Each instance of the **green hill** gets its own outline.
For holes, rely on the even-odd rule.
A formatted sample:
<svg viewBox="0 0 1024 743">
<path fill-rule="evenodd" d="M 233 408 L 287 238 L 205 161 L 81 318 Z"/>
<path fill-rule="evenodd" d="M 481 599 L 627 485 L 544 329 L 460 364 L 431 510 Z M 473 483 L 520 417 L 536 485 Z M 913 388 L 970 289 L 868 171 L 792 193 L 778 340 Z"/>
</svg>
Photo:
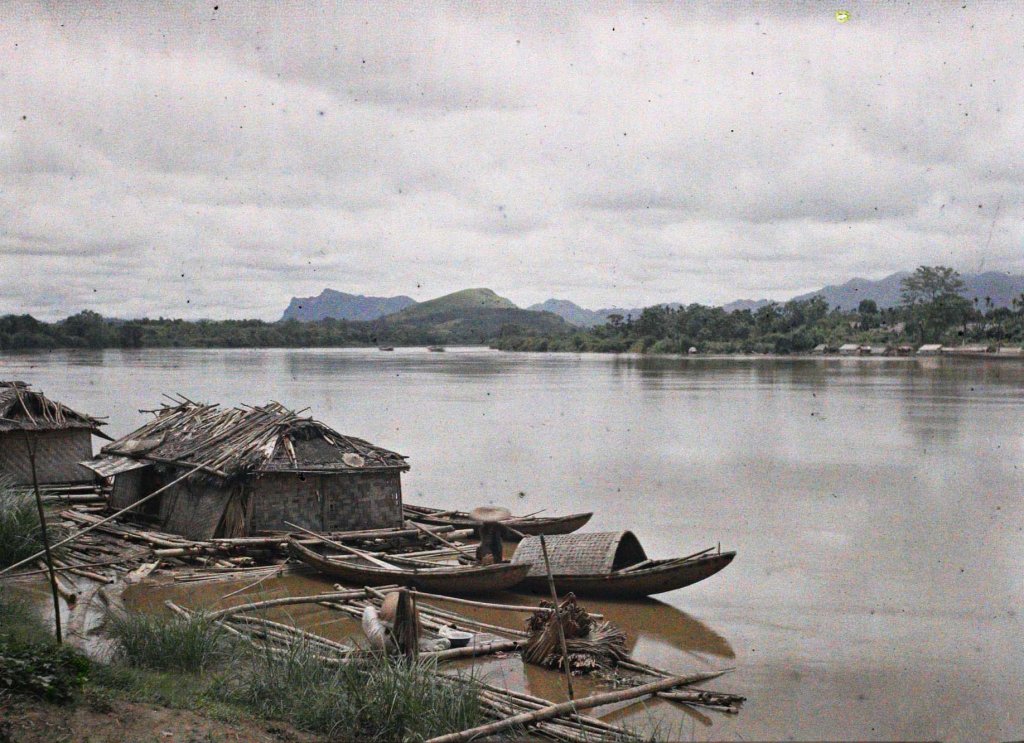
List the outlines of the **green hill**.
<svg viewBox="0 0 1024 743">
<path fill-rule="evenodd" d="M 570 332 L 573 328 L 561 318 L 551 313 L 524 310 L 489 289 L 479 288 L 460 291 L 418 304 L 370 323 L 378 339 L 395 344 L 435 343 L 440 344 L 477 344 L 489 342 L 504 334 L 527 335 L 555 335 Z"/>
</svg>

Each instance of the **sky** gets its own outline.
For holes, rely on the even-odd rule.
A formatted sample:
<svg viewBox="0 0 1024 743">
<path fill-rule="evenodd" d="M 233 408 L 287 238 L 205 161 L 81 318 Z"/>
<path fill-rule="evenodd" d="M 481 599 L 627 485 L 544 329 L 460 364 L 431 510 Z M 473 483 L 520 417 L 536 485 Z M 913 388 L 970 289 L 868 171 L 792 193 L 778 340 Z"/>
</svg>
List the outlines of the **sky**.
<svg viewBox="0 0 1024 743">
<path fill-rule="evenodd" d="M 290 297 L 316 295 L 323 289 L 424 300 L 463 288 L 487 286 L 523 306 L 557 296 L 591 308 L 672 302 L 724 303 L 739 298 L 783 298 L 858 276 L 877 278 L 922 264 L 1024 273 L 1024 10 L 1015 2 L 809 3 L 257 3 L 214 0 L 201 3 L 2 3 L 0 46 L 0 313 L 26 313 L 52 320 L 87 308 L 116 317 L 279 318 Z"/>
</svg>

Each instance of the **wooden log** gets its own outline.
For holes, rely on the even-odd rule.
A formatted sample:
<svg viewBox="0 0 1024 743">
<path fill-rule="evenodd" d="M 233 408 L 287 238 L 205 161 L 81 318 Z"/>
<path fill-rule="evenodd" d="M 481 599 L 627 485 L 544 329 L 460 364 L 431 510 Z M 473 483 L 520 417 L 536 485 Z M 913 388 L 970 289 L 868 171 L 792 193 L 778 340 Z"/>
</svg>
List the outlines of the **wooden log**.
<svg viewBox="0 0 1024 743">
<path fill-rule="evenodd" d="M 496 722 L 432 738 L 426 743 L 461 743 L 500 732 L 516 726 L 523 726 L 582 710 L 622 701 L 633 700 L 672 688 L 687 682 L 687 676 L 678 676 L 659 680 L 628 689 L 591 695 L 577 700 L 564 702 L 529 712 L 522 713 Z"/>
</svg>

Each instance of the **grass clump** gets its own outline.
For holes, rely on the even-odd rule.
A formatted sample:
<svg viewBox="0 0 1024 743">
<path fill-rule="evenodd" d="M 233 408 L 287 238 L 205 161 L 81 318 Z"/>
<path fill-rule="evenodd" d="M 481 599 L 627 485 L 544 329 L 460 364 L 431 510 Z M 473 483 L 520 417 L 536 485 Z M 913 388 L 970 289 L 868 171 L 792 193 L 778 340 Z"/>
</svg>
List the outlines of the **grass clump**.
<svg viewBox="0 0 1024 743">
<path fill-rule="evenodd" d="M 224 679 L 218 690 L 221 696 L 264 717 L 286 720 L 297 727 L 335 739 L 370 741 L 416 741 L 475 726 L 482 720 L 475 688 L 471 685 L 446 682 L 438 675 L 433 663 L 409 663 L 404 660 L 372 655 L 340 664 L 327 663 L 309 646 L 299 643 L 282 656 L 258 651 L 248 654 L 236 676 Z"/>
<path fill-rule="evenodd" d="M 151 615 L 139 613 L 111 614 L 107 623 L 108 633 L 118 644 L 116 659 L 126 665 L 160 671 L 173 671 L 196 673 L 223 666 L 234 655 L 237 645 L 223 627 L 209 620 L 200 612 L 187 617 L 172 615 Z"/>
<path fill-rule="evenodd" d="M 43 549 L 42 535 L 34 495 L 23 490 L 15 489 L 12 482 L 3 477 L 0 481 L 0 568 L 14 564 L 37 553 Z"/>
</svg>

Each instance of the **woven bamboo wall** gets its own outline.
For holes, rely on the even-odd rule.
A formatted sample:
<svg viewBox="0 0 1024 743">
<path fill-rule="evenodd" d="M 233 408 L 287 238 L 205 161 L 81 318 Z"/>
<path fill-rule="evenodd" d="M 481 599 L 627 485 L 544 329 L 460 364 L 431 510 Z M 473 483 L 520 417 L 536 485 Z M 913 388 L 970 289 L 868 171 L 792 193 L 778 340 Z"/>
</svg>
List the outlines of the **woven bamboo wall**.
<svg viewBox="0 0 1024 743">
<path fill-rule="evenodd" d="M 40 484 L 52 484 L 88 482 L 93 479 L 92 473 L 77 463 L 92 458 L 92 446 L 91 433 L 83 428 L 47 431 L 32 431 L 28 434 L 36 450 L 36 468 Z M 17 484 L 29 485 L 32 481 L 30 464 L 23 431 L 0 432 L 0 470 L 13 477 Z"/>
<path fill-rule="evenodd" d="M 294 474 L 265 474 L 253 481 L 251 501 L 251 529 L 288 529 L 286 521 L 317 531 L 339 531 L 400 526 L 402 522 L 402 507 L 400 473 L 396 471 L 355 474 L 300 475 Z"/>
</svg>

